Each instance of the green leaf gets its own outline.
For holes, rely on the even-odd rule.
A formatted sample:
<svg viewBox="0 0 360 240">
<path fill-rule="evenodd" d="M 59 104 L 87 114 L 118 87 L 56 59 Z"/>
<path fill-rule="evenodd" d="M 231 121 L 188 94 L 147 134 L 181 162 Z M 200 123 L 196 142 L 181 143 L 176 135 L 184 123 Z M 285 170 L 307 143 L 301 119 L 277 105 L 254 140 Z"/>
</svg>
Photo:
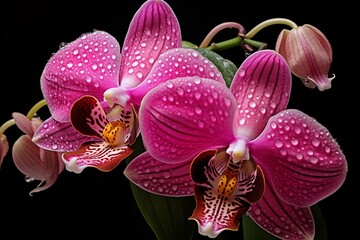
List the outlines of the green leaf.
<svg viewBox="0 0 360 240">
<path fill-rule="evenodd" d="M 319 206 L 315 205 L 311 207 L 311 211 L 312 211 L 315 223 L 315 236 L 314 240 L 326 240 L 328 239 L 327 228 L 326 224 L 325 219 L 324 219 Z"/>
<path fill-rule="evenodd" d="M 207 58 L 212 62 L 214 63 L 214 64 L 222 74 L 228 88 L 229 87 L 230 87 L 232 81 L 235 74 L 237 70 L 238 69 L 236 65 L 229 60 L 224 58 L 217 53 L 213 52 L 213 51 L 201 48 L 196 48 L 195 50 L 199 51 L 203 56 Z"/>
<path fill-rule="evenodd" d="M 130 182 L 133 195 L 140 210 L 143 216 L 155 234 L 158 240 L 191 240 L 194 232 L 195 222 L 188 220 L 195 208 L 195 196 L 183 197 L 166 197 L 153 194 L 142 189 Z M 131 156 L 131 157 L 126 160 L 128 164 L 131 160 L 144 151 L 144 148 L 141 140 L 141 136 L 139 136 L 136 141 L 134 147 L 135 150 Z"/>
<path fill-rule="evenodd" d="M 195 201 L 194 196 L 186 197 L 165 197 L 152 194 L 142 189 L 131 183 L 131 186 L 134 197 L 141 212 L 147 222 L 157 237 L 158 240 L 183 240 L 192 239 L 195 225 L 195 222 L 187 219 L 191 215 L 194 208 L 195 210 Z"/>
<path fill-rule="evenodd" d="M 265 231 L 256 224 L 249 216 L 245 215 L 243 215 L 242 218 L 242 223 L 244 236 L 244 240 L 264 239 L 269 240 L 277 240 L 279 239 L 275 237 Z"/>
</svg>

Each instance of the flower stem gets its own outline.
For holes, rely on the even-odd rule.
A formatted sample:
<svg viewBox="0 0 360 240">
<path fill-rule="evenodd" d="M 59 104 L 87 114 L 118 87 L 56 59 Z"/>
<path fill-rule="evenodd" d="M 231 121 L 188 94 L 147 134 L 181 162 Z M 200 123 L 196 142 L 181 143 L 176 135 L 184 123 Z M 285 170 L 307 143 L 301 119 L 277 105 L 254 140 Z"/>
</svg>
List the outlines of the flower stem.
<svg viewBox="0 0 360 240">
<path fill-rule="evenodd" d="M 35 115 L 38 110 L 45 106 L 46 106 L 46 102 L 45 99 L 43 99 L 41 100 L 32 107 L 27 114 L 27 117 L 30 119 L 32 119 L 34 115 Z"/>
<path fill-rule="evenodd" d="M 245 38 L 249 38 L 250 39 L 253 37 L 260 31 L 266 27 L 270 26 L 271 25 L 280 24 L 287 25 L 292 28 L 296 28 L 298 27 L 296 23 L 288 19 L 284 18 L 273 18 L 262 22 L 254 27 L 254 28 L 245 35 Z"/>
<path fill-rule="evenodd" d="M 238 36 L 238 37 L 218 43 L 213 43 L 208 47 L 205 48 L 205 49 L 219 52 L 220 51 L 234 47 L 241 46 L 245 43 L 247 45 L 260 49 L 266 48 L 267 44 L 265 43 L 249 39 Z"/>
<path fill-rule="evenodd" d="M 220 24 L 213 28 L 207 35 L 202 42 L 199 47 L 201 48 L 205 48 L 209 45 L 211 41 L 215 36 L 218 33 L 223 30 L 227 28 L 235 28 L 239 30 L 239 35 L 243 35 L 245 34 L 245 30 L 243 26 L 241 24 L 234 22 L 226 22 L 221 24 Z"/>
<path fill-rule="evenodd" d="M 15 120 L 13 119 L 11 119 L 5 122 L 5 123 L 0 126 L 0 137 L 2 136 L 5 131 L 5 130 L 14 125 L 15 125 Z"/>
</svg>

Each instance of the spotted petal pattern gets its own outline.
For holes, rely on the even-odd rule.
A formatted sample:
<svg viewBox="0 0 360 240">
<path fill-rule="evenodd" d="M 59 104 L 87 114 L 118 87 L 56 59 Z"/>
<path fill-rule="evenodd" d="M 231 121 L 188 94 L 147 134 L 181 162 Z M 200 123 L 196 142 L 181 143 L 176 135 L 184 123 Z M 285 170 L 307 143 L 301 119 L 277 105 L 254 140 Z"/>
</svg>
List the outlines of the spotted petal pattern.
<svg viewBox="0 0 360 240">
<path fill-rule="evenodd" d="M 254 168 L 250 167 L 249 162 L 239 163 L 235 164 L 229 163 L 229 155 L 225 154 L 225 150 L 219 153 L 211 150 L 199 154 L 194 160 L 191 166 L 191 175 L 195 183 L 196 208 L 189 219 L 195 220 L 198 224 L 199 228 L 199 233 L 214 238 L 218 236 L 223 230 L 238 230 L 240 223 L 241 216 L 246 213 L 249 208 L 251 203 L 258 201 L 262 197 L 264 190 L 264 175 L 259 167 L 253 172 Z"/>
<path fill-rule="evenodd" d="M 133 149 L 129 146 L 122 146 L 114 147 L 103 141 L 94 142 L 84 143 L 80 148 L 75 151 L 71 152 L 67 152 L 62 155 L 62 158 L 65 164 L 66 169 L 73 172 L 77 173 L 81 173 L 84 168 L 89 167 L 94 167 L 102 171 L 108 172 L 115 168 L 118 164 L 132 153 Z"/>
</svg>

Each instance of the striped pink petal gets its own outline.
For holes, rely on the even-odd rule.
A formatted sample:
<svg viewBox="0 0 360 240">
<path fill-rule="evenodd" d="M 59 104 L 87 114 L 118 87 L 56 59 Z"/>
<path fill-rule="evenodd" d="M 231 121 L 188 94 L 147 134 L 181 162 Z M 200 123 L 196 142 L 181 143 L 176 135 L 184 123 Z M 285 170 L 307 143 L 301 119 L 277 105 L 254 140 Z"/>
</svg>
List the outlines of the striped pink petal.
<svg viewBox="0 0 360 240">
<path fill-rule="evenodd" d="M 181 47 L 181 35 L 180 26 L 175 14 L 169 5 L 164 0 L 148 0 L 143 4 L 135 14 L 132 20 L 123 45 L 120 75 L 121 82 L 120 85 L 125 86 L 134 87 L 144 80 L 150 71 L 153 64 L 161 53 L 170 48 Z"/>
<path fill-rule="evenodd" d="M 268 171 L 271 182 L 274 190 L 282 200 L 296 206 L 310 206 L 323 199 L 333 193 L 341 186 L 345 179 L 347 171 L 347 163 L 344 155 L 335 139 L 333 138 L 328 130 L 314 119 L 298 110 L 289 109 L 281 112 L 271 118 L 263 133 L 256 139 L 249 143 L 249 149 L 256 162 Z"/>
<path fill-rule="evenodd" d="M 262 131 L 270 117 L 280 111 L 286 108 L 289 100 L 291 87 L 291 73 L 286 62 L 282 56 L 273 50 L 262 50 L 256 52 L 251 55 L 242 63 L 235 76 L 230 88 L 236 99 L 239 106 L 236 111 L 234 126 L 236 135 L 243 135 L 250 139 L 257 137 Z"/>
<path fill-rule="evenodd" d="M 264 170 L 266 182 L 266 186 L 264 194 L 261 200 L 251 205 L 251 206 L 248 212 L 249 216 L 262 228 L 280 239 L 307 240 L 314 239 L 315 229 L 315 223 L 310 208 L 304 207 L 293 206 L 279 199 L 268 178 L 268 174 Z"/>
<path fill-rule="evenodd" d="M 139 122 L 144 144 L 151 155 L 155 158 L 166 163 L 179 163 L 193 159 L 200 152 L 209 149 L 215 149 L 221 146 L 228 146 L 234 139 L 232 128 L 234 113 L 237 103 L 225 84 L 209 79 L 197 77 L 181 77 L 173 80 L 169 80 L 150 91 L 144 98 L 139 111 Z"/>
</svg>

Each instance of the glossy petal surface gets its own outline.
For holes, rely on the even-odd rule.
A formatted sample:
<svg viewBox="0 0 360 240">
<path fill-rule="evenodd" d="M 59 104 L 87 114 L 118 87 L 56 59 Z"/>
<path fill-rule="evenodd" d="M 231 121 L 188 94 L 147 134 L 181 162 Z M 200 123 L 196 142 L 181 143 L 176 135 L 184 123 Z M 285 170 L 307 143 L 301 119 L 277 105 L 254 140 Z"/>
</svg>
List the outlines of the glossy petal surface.
<svg viewBox="0 0 360 240">
<path fill-rule="evenodd" d="M 100 31 L 95 31 L 91 33 L 84 34 L 74 41 L 63 46 L 51 57 L 46 65 L 41 77 L 41 88 L 45 99 L 51 112 L 53 118 L 59 121 L 69 121 L 69 110 L 74 101 L 85 94 L 92 95 L 99 99 L 103 99 L 103 93 L 107 88 L 118 86 L 118 81 L 120 65 L 120 47 L 116 39 L 106 32 Z"/>
<path fill-rule="evenodd" d="M 281 31 L 276 44 L 276 50 L 286 59 L 293 74 L 299 77 L 303 81 L 304 85 L 310 88 L 314 88 L 317 86 L 320 91 L 323 91 L 331 88 L 331 82 L 334 77 L 329 78 L 328 75 L 332 61 L 332 47 L 325 35 L 320 30 L 313 26 L 308 24 L 306 24 L 294 29 Z"/>
<path fill-rule="evenodd" d="M 249 216 L 261 227 L 265 230 L 281 239 L 307 240 L 314 239 L 315 229 L 314 220 L 310 208 L 306 207 L 302 208 L 303 207 L 294 206 L 280 200 L 277 196 L 269 181 L 266 181 L 266 187 L 264 195 L 261 200 L 254 204 L 252 204 L 248 212 Z M 272 173 L 264 171 L 266 180 Z"/>
<path fill-rule="evenodd" d="M 255 52 L 251 55 L 242 63 L 234 77 L 230 89 L 237 101 L 239 106 L 236 112 L 234 124 L 235 134 L 245 136 L 249 139 L 253 139 L 259 135 L 265 126 L 269 117 L 286 108 L 289 100 L 291 87 L 291 73 L 285 60 L 280 54 L 272 50 L 263 50 Z"/>
<path fill-rule="evenodd" d="M 145 94 L 163 82 L 180 77 L 200 76 L 199 77 L 212 79 L 219 82 L 225 83 L 221 73 L 215 66 L 213 63 L 203 56 L 197 51 L 193 49 L 179 48 L 174 48 L 168 50 L 161 54 L 148 75 L 144 81 L 136 87 L 128 90 L 127 93 L 131 98 L 131 102 L 140 105 L 140 103 Z"/>
<path fill-rule="evenodd" d="M 344 182 L 347 171 L 347 164 L 345 157 L 336 141 L 331 135 L 328 130 L 314 119 L 303 113 L 297 110 L 290 109 L 281 112 L 271 118 L 263 133 L 259 137 L 249 144 L 250 151 L 257 163 L 268 170 L 269 176 L 274 190 L 282 200 L 296 206 L 311 206 L 336 191 Z"/>
<path fill-rule="evenodd" d="M 230 144 L 234 139 L 232 128 L 234 113 L 236 106 L 235 100 L 225 84 L 209 79 L 194 77 L 184 77 L 168 81 L 151 90 L 144 98 L 139 111 L 140 128 L 142 132 L 143 142 L 152 156 L 160 161 L 167 163 L 179 163 L 193 159 L 200 152 L 209 149 L 213 149 Z"/>
<path fill-rule="evenodd" d="M 121 80 L 120 85 L 125 86 L 134 87 L 144 80 L 158 56 L 167 49 L 181 47 L 181 33 L 179 23 L 173 11 L 165 1 L 153 0 L 147 0 L 135 14 L 132 20 L 123 45 L 121 64 L 120 75 Z"/>
<path fill-rule="evenodd" d="M 80 148 L 75 151 L 71 152 L 67 152 L 62 155 L 62 158 L 65 164 L 67 170 L 77 173 L 81 173 L 85 167 L 94 167 L 102 171 L 108 172 L 115 168 L 120 162 L 130 155 L 133 151 L 132 147 L 126 146 L 112 147 L 111 145 L 102 141 L 97 142 L 92 142 L 84 143 Z"/>
<path fill-rule="evenodd" d="M 194 194 L 194 183 L 193 183 L 189 173 L 190 169 L 190 163 L 188 162 L 176 164 L 167 164 L 159 161 L 152 157 L 148 152 L 144 152 L 131 161 L 127 166 L 124 172 L 125 176 L 135 184 L 146 191 L 163 196 L 189 196 Z"/>
</svg>

